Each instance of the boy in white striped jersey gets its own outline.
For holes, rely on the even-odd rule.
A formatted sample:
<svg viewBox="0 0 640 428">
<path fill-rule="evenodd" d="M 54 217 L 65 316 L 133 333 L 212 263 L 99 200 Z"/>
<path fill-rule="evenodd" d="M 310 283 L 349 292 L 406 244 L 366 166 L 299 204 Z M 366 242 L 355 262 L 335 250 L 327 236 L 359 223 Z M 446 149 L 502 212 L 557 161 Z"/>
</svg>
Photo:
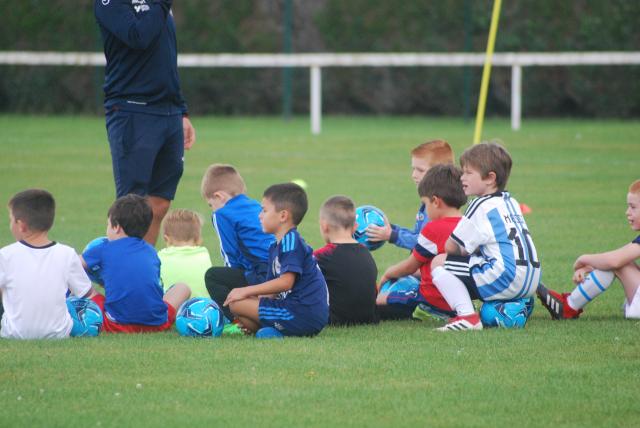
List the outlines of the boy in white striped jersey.
<svg viewBox="0 0 640 428">
<path fill-rule="evenodd" d="M 472 146 L 462 154 L 460 161 L 463 172 L 461 180 L 466 196 L 479 196 L 470 203 L 464 215 L 444 247 L 447 253 L 436 256 L 432 262 L 432 272 L 433 282 L 457 314 L 441 331 L 458 330 L 482 330 L 482 323 L 472 304 L 472 298 L 484 301 L 497 300 L 511 300 L 533 296 L 536 292 L 541 273 L 540 264 L 534 245 L 518 203 L 505 189 L 512 165 L 511 157 L 501 144 L 490 142 Z"/>
</svg>

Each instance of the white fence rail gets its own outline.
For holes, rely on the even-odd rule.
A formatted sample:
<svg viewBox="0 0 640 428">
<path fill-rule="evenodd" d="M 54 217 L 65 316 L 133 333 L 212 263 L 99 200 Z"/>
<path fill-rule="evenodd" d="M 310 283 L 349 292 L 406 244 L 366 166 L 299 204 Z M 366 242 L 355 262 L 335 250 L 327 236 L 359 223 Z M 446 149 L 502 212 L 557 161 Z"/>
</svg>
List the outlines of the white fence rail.
<svg viewBox="0 0 640 428">
<path fill-rule="evenodd" d="M 321 113 L 322 109 L 321 90 L 321 69 L 327 67 L 440 67 L 483 66 L 485 58 L 485 53 L 323 53 L 311 54 L 180 54 L 178 58 L 179 67 L 233 67 L 242 68 L 297 67 L 310 69 L 310 108 L 311 130 L 312 134 L 319 134 L 321 130 Z M 555 53 L 494 53 L 492 65 L 502 67 L 512 67 L 511 94 L 511 125 L 514 130 L 519 129 L 521 121 L 522 79 L 522 68 L 531 66 L 640 65 L 640 52 L 559 52 Z M 105 60 L 103 53 L 77 52 L 40 52 L 0 51 L 0 65 L 53 65 L 76 66 L 104 66 Z"/>
</svg>

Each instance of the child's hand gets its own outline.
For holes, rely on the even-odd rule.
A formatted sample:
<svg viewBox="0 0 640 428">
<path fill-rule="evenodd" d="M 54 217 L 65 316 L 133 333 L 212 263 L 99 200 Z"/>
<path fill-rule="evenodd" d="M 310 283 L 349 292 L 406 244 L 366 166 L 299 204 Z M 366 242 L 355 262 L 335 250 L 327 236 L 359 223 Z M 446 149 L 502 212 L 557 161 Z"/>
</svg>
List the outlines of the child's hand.
<svg viewBox="0 0 640 428">
<path fill-rule="evenodd" d="M 585 266 L 577 269 L 575 271 L 572 279 L 575 284 L 578 284 L 584 281 L 586 277 L 593 269 L 593 268 L 589 266 Z"/>
<path fill-rule="evenodd" d="M 238 287 L 240 288 L 235 288 L 231 290 L 222 306 L 227 306 L 231 303 L 237 301 L 246 299 L 249 295 L 249 289 L 248 291 L 246 287 Z"/>
<path fill-rule="evenodd" d="M 371 241 L 375 242 L 378 241 L 388 241 L 391 235 L 391 227 L 386 217 L 385 218 L 385 225 L 381 227 L 374 224 L 369 225 L 366 231 L 367 238 Z"/>
</svg>

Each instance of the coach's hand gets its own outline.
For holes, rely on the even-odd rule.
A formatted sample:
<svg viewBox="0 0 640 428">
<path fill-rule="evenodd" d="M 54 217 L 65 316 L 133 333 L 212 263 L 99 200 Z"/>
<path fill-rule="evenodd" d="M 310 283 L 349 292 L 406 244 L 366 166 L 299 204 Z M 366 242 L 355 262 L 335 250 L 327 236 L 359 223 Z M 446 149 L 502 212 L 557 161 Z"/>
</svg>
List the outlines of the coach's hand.
<svg viewBox="0 0 640 428">
<path fill-rule="evenodd" d="M 184 142 L 184 146 L 185 150 L 189 150 L 195 142 L 196 138 L 195 130 L 190 121 L 189 116 L 183 116 L 183 126 Z"/>
</svg>

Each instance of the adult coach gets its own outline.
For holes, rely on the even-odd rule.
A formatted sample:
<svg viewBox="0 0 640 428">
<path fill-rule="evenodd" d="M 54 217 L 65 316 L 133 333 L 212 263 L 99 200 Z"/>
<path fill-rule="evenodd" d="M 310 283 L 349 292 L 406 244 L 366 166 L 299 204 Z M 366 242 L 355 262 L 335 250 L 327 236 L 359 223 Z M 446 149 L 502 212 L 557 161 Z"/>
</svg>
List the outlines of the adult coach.
<svg viewBox="0 0 640 428">
<path fill-rule="evenodd" d="M 195 143 L 195 132 L 188 117 L 187 107 L 180 90 L 177 68 L 177 48 L 175 26 L 171 12 L 172 0 L 94 0 L 94 12 L 102 35 L 106 64 L 104 88 L 107 132 L 110 146 L 117 197 L 132 193 L 147 196 L 153 211 L 153 222 L 144 239 L 155 246 L 161 222 L 168 210 L 183 172 L 184 149 L 189 149 Z"/>
</svg>

